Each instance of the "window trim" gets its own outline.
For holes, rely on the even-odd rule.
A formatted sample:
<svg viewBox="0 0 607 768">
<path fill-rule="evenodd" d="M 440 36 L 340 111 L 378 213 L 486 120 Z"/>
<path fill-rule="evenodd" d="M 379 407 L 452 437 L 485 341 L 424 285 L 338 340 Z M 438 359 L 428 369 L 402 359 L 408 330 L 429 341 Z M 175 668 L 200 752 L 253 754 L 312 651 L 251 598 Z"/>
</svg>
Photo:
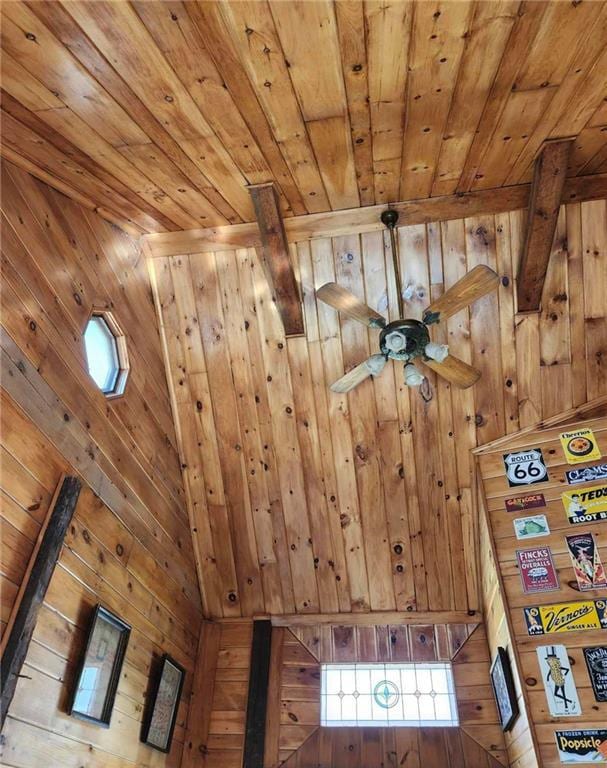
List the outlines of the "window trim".
<svg viewBox="0 0 607 768">
<path fill-rule="evenodd" d="M 91 377 L 96 389 L 108 400 L 116 399 L 121 397 L 125 394 L 126 386 L 129 377 L 130 365 L 125 335 L 113 312 L 104 308 L 93 307 L 90 312 L 84 325 L 82 336 L 87 374 L 90 376 L 86 346 L 84 339 L 84 335 L 89 324 L 94 317 L 100 317 L 106 324 L 114 338 L 116 345 L 116 349 L 118 369 L 114 386 L 111 391 L 104 392 L 94 381 Z"/>
</svg>

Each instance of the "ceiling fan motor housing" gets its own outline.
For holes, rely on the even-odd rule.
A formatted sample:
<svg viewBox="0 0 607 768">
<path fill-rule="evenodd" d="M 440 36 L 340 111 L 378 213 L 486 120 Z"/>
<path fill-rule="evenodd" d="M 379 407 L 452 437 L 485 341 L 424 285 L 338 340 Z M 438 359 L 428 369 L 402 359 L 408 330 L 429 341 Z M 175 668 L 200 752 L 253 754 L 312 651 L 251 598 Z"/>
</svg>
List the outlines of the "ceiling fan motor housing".
<svg viewBox="0 0 607 768">
<path fill-rule="evenodd" d="M 424 350 L 430 339 L 427 328 L 422 322 L 412 319 L 399 319 L 388 324 L 382 329 L 379 340 L 380 347 L 382 354 L 394 360 L 407 361 L 423 355 Z"/>
</svg>

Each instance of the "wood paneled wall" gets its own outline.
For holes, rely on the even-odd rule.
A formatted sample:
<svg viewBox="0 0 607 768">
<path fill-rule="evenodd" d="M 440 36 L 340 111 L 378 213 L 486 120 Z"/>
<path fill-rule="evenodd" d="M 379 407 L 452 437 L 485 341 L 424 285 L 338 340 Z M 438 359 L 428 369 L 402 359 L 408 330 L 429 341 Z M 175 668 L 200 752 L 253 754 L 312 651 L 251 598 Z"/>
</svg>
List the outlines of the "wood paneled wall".
<svg viewBox="0 0 607 768">
<path fill-rule="evenodd" d="M 582 651 L 583 646 L 605 645 L 605 630 L 581 631 L 528 637 L 523 610 L 525 606 L 547 604 L 605 597 L 604 593 L 597 590 L 579 593 L 564 538 L 576 531 L 593 533 L 603 562 L 607 562 L 607 522 L 599 522 L 581 526 L 569 526 L 560 495 L 568 487 L 563 473 L 571 467 L 566 463 L 558 437 L 560 432 L 586 426 L 592 426 L 604 456 L 607 452 L 607 420 L 604 416 L 585 421 L 571 420 L 567 423 L 527 432 L 483 449 L 478 457 L 480 471 L 488 512 L 488 519 L 505 596 L 505 604 L 520 662 L 519 672 L 528 706 L 528 713 L 539 742 L 539 759 L 542 768 L 556 768 L 560 765 L 555 744 L 554 731 L 603 727 L 607 718 L 607 704 L 595 702 Z M 521 493 L 521 488 L 509 488 L 504 471 L 502 455 L 510 451 L 540 447 L 548 467 L 549 481 L 522 489 L 544 493 L 548 507 L 532 511 L 546 514 L 551 532 L 550 536 L 523 542 L 515 540 L 512 519 L 519 516 L 505 511 L 504 499 Z M 564 645 L 572 662 L 572 669 L 582 708 L 582 715 L 577 717 L 555 718 L 550 716 L 536 654 L 536 647 L 556 643 Z M 539 543 L 549 546 L 553 554 L 561 588 L 546 595 L 524 595 L 516 560 L 516 549 L 531 547 Z M 533 764 L 521 760 L 520 765 Z"/>
<path fill-rule="evenodd" d="M 388 247 L 379 231 L 296 243 L 292 252 L 304 295 L 306 338 L 286 339 L 262 269 L 253 249 L 195 253 L 195 240 L 179 255 L 151 259 L 192 514 L 206 608 L 213 617 L 270 613 L 390 610 L 465 610 L 479 608 L 469 449 L 607 391 L 607 327 L 606 316 L 607 202 L 603 200 L 562 207 L 540 314 L 516 315 L 514 291 L 526 216 L 520 211 L 399 228 L 398 233 L 408 316 L 418 316 L 429 301 L 479 263 L 489 264 L 502 276 L 499 290 L 451 319 L 435 336 L 449 342 L 453 353 L 477 365 L 483 376 L 473 390 L 454 390 L 430 374 L 434 397 L 427 403 L 403 385 L 401 368 L 390 363 L 380 378 L 366 381 L 350 395 L 331 394 L 327 386 L 375 349 L 377 335 L 315 300 L 314 289 L 333 278 L 394 320 L 395 290 Z"/>
<path fill-rule="evenodd" d="M 330 765 L 330 759 L 340 763 L 337 753 L 347 744 L 356 766 L 370 733 L 377 732 L 382 743 L 397 744 L 397 750 L 410 751 L 431 766 L 439 766 L 438 756 L 447 748 L 454 761 L 445 765 L 464 765 L 457 757 L 469 740 L 476 743 L 473 752 L 480 750 L 483 756 L 478 765 L 493 764 L 489 758 L 506 765 L 505 749 L 489 678 L 489 654 L 484 627 L 472 625 L 346 626 L 325 624 L 311 627 L 274 628 L 272 638 L 274 662 L 271 673 L 266 732 L 265 767 L 274 768 L 282 764 L 307 765 L 311 755 L 309 743 L 319 744 L 321 765 Z M 453 729 L 395 729 L 395 736 L 389 735 L 390 729 L 321 729 L 321 735 L 314 741 L 313 736 L 320 726 L 320 664 L 324 662 L 395 662 L 452 660 L 462 737 L 453 737 Z M 369 768 L 380 767 L 378 751 L 376 763 L 370 753 L 362 764 Z"/>
<path fill-rule="evenodd" d="M 156 321 L 146 268 L 136 243 L 115 227 L 6 163 L 3 169 L 2 308 L 2 500 L 1 621 L 4 628 L 51 497 L 63 473 L 79 474 L 85 484 L 44 604 L 2 736 L 1 759 L 2 765 L 52 768 L 156 766 L 179 767 L 201 617 L 201 607 Z M 102 729 L 67 716 L 65 710 L 92 609 L 98 601 L 119 614 L 133 627 L 110 730 Z M 132 369 L 124 397 L 107 402 L 87 374 L 81 334 L 92 307 L 112 308 L 126 334 Z M 173 749 L 167 757 L 139 743 L 139 733 L 153 659 L 167 651 L 185 666 L 187 675 Z"/>
<path fill-rule="evenodd" d="M 479 488 L 479 556 L 481 568 L 480 580 L 481 590 L 482 612 L 486 629 L 489 652 L 492 660 L 496 658 L 498 646 L 505 648 L 512 663 L 512 669 L 519 710 L 519 716 L 512 730 L 504 733 L 504 737 L 510 766 L 514 768 L 538 768 L 537 746 L 534 737 L 533 727 L 529 720 L 527 702 L 524 696 L 518 665 L 518 656 L 513 634 L 506 610 L 502 583 L 497 565 L 484 502 L 484 496 Z"/>
<path fill-rule="evenodd" d="M 356 627 L 323 625 L 316 627 L 274 627 L 273 633 L 264 765 L 269 768 L 281 765 L 322 768 L 337 766 L 358 766 L 366 768 L 405 765 L 415 768 L 493 768 L 507 764 L 505 747 L 490 686 L 487 641 L 484 627 L 471 625 L 381 626 Z M 452 729 L 320 729 L 320 657 L 324 661 L 392 661 L 452 659 L 461 727 Z M 203 765 L 207 768 L 241 768 L 243 751 L 253 621 L 228 621 L 204 624 L 202 644 L 208 651 L 198 667 L 206 667 L 194 695 L 199 701 L 198 714 L 188 738 L 191 749 L 183 764 L 188 768 Z"/>
</svg>

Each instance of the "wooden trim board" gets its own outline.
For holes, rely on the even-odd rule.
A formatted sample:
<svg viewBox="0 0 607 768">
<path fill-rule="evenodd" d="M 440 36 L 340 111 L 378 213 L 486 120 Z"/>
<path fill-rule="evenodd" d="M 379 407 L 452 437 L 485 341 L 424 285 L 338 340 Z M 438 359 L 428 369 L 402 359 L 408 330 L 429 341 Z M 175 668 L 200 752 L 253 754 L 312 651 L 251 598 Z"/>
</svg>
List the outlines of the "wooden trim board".
<svg viewBox="0 0 607 768">
<path fill-rule="evenodd" d="M 468 193 L 395 203 L 391 206 L 399 212 L 399 225 L 403 226 L 527 208 L 530 198 L 531 184 L 526 184 L 496 189 L 482 190 Z M 261 236 L 256 222 L 201 229 L 143 235 L 141 241 L 148 245 L 148 253 L 153 257 L 163 257 L 182 254 L 208 252 L 261 246 Z M 376 231 L 384 229 L 379 216 L 388 208 L 385 204 L 337 211 L 292 217 L 284 220 L 286 235 L 289 242 L 296 242 L 310 239 Z M 607 174 L 597 174 L 592 176 L 570 178 L 565 181 L 561 203 L 578 202 L 607 198 Z"/>
</svg>

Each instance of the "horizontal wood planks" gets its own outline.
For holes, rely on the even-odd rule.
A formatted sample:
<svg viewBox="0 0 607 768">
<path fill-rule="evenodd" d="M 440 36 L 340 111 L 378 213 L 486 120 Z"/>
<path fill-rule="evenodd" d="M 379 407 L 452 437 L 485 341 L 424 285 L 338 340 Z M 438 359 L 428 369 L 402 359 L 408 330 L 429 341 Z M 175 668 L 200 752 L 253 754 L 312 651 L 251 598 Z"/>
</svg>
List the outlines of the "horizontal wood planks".
<svg viewBox="0 0 607 768">
<path fill-rule="evenodd" d="M 427 404 L 403 386 L 401 369 L 390 362 L 382 376 L 365 382 L 349 396 L 328 392 L 328 385 L 374 351 L 377 333 L 344 318 L 315 298 L 315 288 L 335 279 L 385 316 L 395 317 L 395 292 L 389 252 L 380 232 L 318 238 L 293 244 L 291 254 L 303 296 L 306 338 L 286 339 L 255 249 L 220 250 L 149 259 L 167 357 L 206 609 L 215 617 L 384 611 L 463 611 L 479 609 L 474 541 L 476 535 L 469 449 L 607 391 L 601 360 L 605 350 L 605 310 L 600 298 L 607 233 L 607 203 L 598 201 L 562 207 L 546 282 L 543 312 L 538 316 L 515 315 L 515 278 L 525 231 L 523 211 L 407 226 L 398 229 L 407 314 L 419 318 L 423 308 L 477 264 L 488 264 L 501 275 L 498 291 L 451 318 L 436 338 L 449 343 L 453 353 L 482 370 L 482 378 L 472 390 L 455 390 L 431 375 L 433 397 Z"/>
<path fill-rule="evenodd" d="M 603 454 L 607 452 L 607 419 L 602 416 L 584 421 L 569 417 L 564 423 L 529 432 L 501 445 L 480 450 L 478 460 L 496 562 L 503 591 L 503 601 L 507 615 L 506 622 L 510 628 L 510 637 L 518 652 L 519 677 L 522 681 L 527 713 L 539 747 L 539 764 L 546 768 L 555 768 L 560 765 L 554 738 L 555 731 L 598 727 L 606 721 L 607 705 L 595 701 L 583 656 L 582 648 L 594 645 L 604 645 L 604 633 L 599 630 L 571 632 L 530 637 L 527 632 L 523 610 L 525 606 L 577 601 L 581 599 L 600 599 L 604 596 L 600 589 L 579 593 L 564 536 L 588 532 L 593 533 L 602 562 L 607 559 L 607 523 L 602 521 L 574 526 L 569 524 L 561 498 L 562 491 L 584 490 L 589 484 L 569 486 L 563 474 L 573 466 L 567 464 L 558 437 L 561 432 L 588 426 L 592 428 Z M 572 662 L 572 670 L 582 707 L 582 715 L 577 717 L 555 718 L 550 715 L 536 655 L 536 647 L 556 643 L 564 645 Z M 523 593 L 515 550 L 547 545 L 552 552 L 561 588 L 544 595 Z M 544 493 L 547 507 L 528 511 L 545 514 L 551 531 L 550 535 L 520 542 L 515 538 L 512 519 L 528 513 L 510 513 L 505 510 L 504 499 L 524 492 Z M 509 489 L 504 472 L 502 455 L 511 451 L 540 447 L 547 463 L 549 478 L 545 483 Z M 529 737 L 521 733 L 519 742 L 507 743 L 512 758 L 511 747 L 519 752 L 518 765 L 536 765 L 528 757 Z M 487 614 L 488 626 L 497 627 L 499 617 Z"/>
<path fill-rule="evenodd" d="M 517 0 L 448 3 L 404 2 L 393 8 L 379 2 L 288 1 L 211 3 L 195 2 L 73 3 L 74 2 L 8 3 L 2 8 L 3 156 L 132 232 L 167 232 L 255 220 L 245 185 L 274 182 L 279 190 L 281 211 L 285 217 L 524 184 L 530 180 L 534 158 L 544 140 L 579 135 L 568 176 L 606 172 L 604 89 L 606 10 L 604 2 L 526 4 Z"/>
<path fill-rule="evenodd" d="M 3 733 L 0 762 L 8 766 L 110 766 L 179 766 L 202 614 L 182 483 L 155 316 L 145 262 L 136 243 L 129 236 L 6 162 L 3 169 L 2 316 L 2 391 L 0 409 L 2 441 L 2 559 L 0 564 L 2 629 L 8 619 L 30 555 L 60 477 L 77 474 L 84 485 L 35 628 L 32 641 Z M 100 601 L 133 626 L 110 731 L 68 717 L 65 712 L 93 607 Z M 127 336 L 132 367 L 124 396 L 108 403 L 94 385 L 85 366 L 82 332 L 92 307 L 112 308 Z M 168 651 L 187 671 L 172 751 L 167 757 L 140 744 L 139 737 L 152 661 Z"/>
<path fill-rule="evenodd" d="M 0 751 L 3 766 L 80 765 L 84 759 L 95 760 L 94 765 L 139 766 L 179 766 L 189 699 L 193 678 L 200 608 L 185 596 L 177 584 L 166 577 L 153 556 L 120 518 L 87 487 L 83 487 L 59 560 L 42 605 L 3 732 L 3 742 Z M 64 469 L 71 471 L 57 449 L 23 413 L 17 421 L 15 404 L 3 394 L 2 413 L 9 412 L 20 433 L 3 433 L 3 449 L 12 466 L 16 466 L 25 482 L 14 485 L 15 475 L 3 476 L 3 495 L 10 501 L 3 509 L 2 523 L 5 530 L 11 527 L 11 536 L 3 539 L 2 590 L 2 615 L 4 620 L 9 600 L 18 585 L 24 549 L 34 546 L 29 539 L 32 515 L 37 514 L 36 498 L 52 493 L 44 477 L 59 469 L 53 481 L 58 482 Z M 123 618 L 133 627 L 120 682 L 110 732 L 68 717 L 65 713 L 93 610 L 98 601 Z M 186 668 L 186 680 L 171 752 L 169 756 L 154 755 L 138 741 L 153 661 L 166 651 Z M 39 453 L 28 449 L 38 445 Z"/>
</svg>

